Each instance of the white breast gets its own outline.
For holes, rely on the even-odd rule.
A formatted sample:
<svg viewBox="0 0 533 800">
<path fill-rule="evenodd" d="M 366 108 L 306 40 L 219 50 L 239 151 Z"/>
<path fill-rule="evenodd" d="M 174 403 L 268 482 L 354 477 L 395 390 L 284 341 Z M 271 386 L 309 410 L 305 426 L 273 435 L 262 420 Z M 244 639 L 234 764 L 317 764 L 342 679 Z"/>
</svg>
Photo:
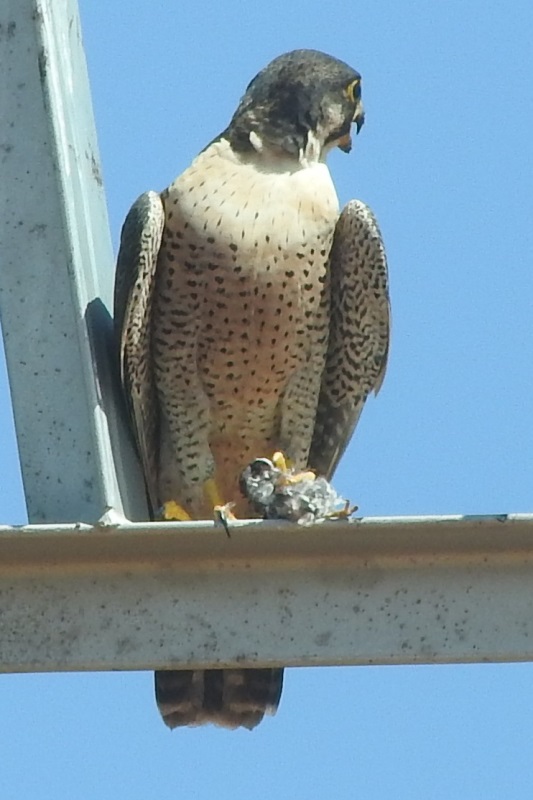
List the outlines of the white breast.
<svg viewBox="0 0 533 800">
<path fill-rule="evenodd" d="M 178 200 L 182 217 L 194 225 L 196 220 L 202 220 L 203 231 L 197 231 L 201 235 L 210 235 L 229 244 L 236 244 L 241 250 L 247 241 L 254 241 L 268 231 L 272 245 L 281 245 L 284 250 L 296 248 L 307 241 L 310 235 L 317 239 L 323 236 L 328 240 L 339 214 L 338 198 L 326 163 L 313 162 L 304 167 L 291 161 L 278 159 L 269 161 L 258 157 L 256 162 L 242 161 L 231 149 L 227 141 L 221 139 L 199 155 L 188 169 L 170 186 L 170 194 Z"/>
</svg>

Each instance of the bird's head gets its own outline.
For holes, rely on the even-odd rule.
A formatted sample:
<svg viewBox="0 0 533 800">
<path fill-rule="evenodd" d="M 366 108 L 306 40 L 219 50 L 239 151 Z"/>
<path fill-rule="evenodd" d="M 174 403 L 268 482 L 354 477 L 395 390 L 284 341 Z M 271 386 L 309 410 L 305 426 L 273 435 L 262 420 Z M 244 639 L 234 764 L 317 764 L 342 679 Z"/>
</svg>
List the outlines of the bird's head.
<svg viewBox="0 0 533 800">
<path fill-rule="evenodd" d="M 351 129 L 354 122 L 358 133 L 365 119 L 361 97 L 361 75 L 344 62 L 316 50 L 295 50 L 276 58 L 251 81 L 224 135 L 229 139 L 234 149 L 241 152 L 268 150 L 292 157 L 301 162 L 322 161 L 329 150 L 336 146 L 347 153 L 351 148 Z"/>
</svg>

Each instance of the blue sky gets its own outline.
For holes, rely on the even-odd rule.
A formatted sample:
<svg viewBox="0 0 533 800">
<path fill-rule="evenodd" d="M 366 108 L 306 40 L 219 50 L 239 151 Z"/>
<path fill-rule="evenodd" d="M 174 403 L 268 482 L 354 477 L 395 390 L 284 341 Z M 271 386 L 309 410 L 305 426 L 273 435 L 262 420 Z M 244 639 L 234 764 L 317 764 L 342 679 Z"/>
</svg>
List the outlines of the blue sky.
<svg viewBox="0 0 533 800">
<path fill-rule="evenodd" d="M 347 61 L 362 73 L 366 123 L 351 155 L 333 154 L 330 164 L 342 203 L 355 196 L 372 205 L 382 228 L 390 262 L 393 332 L 388 374 L 378 400 L 371 400 L 334 483 L 368 515 L 532 512 L 533 460 L 532 314 L 533 282 L 533 108 L 532 75 L 533 7 L 528 0 L 508 2 L 382 2 L 374 0 L 329 5 L 310 0 L 261 3 L 171 3 L 158 0 L 81 0 L 80 7 L 114 245 L 129 205 L 142 190 L 164 188 L 227 123 L 249 79 L 273 57 L 295 47 L 318 47 Z M 280 712 L 251 733 L 207 729 L 167 731 L 154 708 L 150 673 L 6 676 L 0 681 L 2 720 L 0 780 L 5 798 L 101 798 L 254 798 L 402 800 L 530 799 L 533 795 L 533 664 L 300 669 L 288 671 Z M 1 490 L 0 516 L 3 523 L 23 523 L 25 515 L 7 388 L 4 375 L 0 381 Z"/>
</svg>

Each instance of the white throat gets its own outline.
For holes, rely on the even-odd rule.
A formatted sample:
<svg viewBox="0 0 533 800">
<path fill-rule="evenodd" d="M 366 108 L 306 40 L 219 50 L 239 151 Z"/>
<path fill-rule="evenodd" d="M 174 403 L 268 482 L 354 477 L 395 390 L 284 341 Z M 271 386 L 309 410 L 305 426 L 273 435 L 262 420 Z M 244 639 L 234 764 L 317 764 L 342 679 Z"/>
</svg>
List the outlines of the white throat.
<svg viewBox="0 0 533 800">
<path fill-rule="evenodd" d="M 324 163 L 328 149 L 324 148 L 322 142 L 314 133 L 310 131 L 307 138 L 307 143 L 304 149 L 300 149 L 298 156 L 298 162 L 301 168 L 308 168 L 320 163 Z M 266 156 L 268 151 L 261 136 L 253 130 L 249 135 L 249 141 L 256 152 L 262 156 Z M 292 157 L 287 155 L 284 159 L 278 155 L 276 160 L 283 161 L 288 160 L 292 161 Z"/>
<path fill-rule="evenodd" d="M 322 143 L 318 137 L 311 131 L 308 131 L 307 142 L 305 150 L 301 149 L 299 153 L 299 161 L 302 167 L 306 168 L 325 160 L 325 153 L 323 153 L 323 148 Z"/>
</svg>

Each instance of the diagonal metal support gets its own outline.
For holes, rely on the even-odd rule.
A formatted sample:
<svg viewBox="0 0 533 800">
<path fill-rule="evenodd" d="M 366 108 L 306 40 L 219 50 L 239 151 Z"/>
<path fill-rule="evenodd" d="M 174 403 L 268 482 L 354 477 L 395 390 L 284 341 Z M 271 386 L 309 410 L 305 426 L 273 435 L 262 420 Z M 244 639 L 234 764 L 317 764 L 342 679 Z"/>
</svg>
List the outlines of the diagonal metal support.
<svg viewBox="0 0 533 800">
<path fill-rule="evenodd" d="M 257 522 L 239 523 L 228 539 L 223 529 L 208 522 L 169 524 L 122 524 L 103 526 L 38 526 L 0 530 L 0 661 L 2 671 L 90 670 L 282 665 L 398 664 L 533 660 L 533 514 L 495 517 L 374 518 L 302 528 L 296 525 Z"/>
<path fill-rule="evenodd" d="M 9 0 L 0 4 L 0 177 L 2 268 L 0 274 L 0 307 L 18 443 L 29 517 L 31 522 L 96 522 L 108 506 L 121 509 L 131 518 L 146 518 L 143 485 L 126 435 L 121 426 L 109 365 L 110 308 L 114 265 L 76 0 Z"/>
</svg>

